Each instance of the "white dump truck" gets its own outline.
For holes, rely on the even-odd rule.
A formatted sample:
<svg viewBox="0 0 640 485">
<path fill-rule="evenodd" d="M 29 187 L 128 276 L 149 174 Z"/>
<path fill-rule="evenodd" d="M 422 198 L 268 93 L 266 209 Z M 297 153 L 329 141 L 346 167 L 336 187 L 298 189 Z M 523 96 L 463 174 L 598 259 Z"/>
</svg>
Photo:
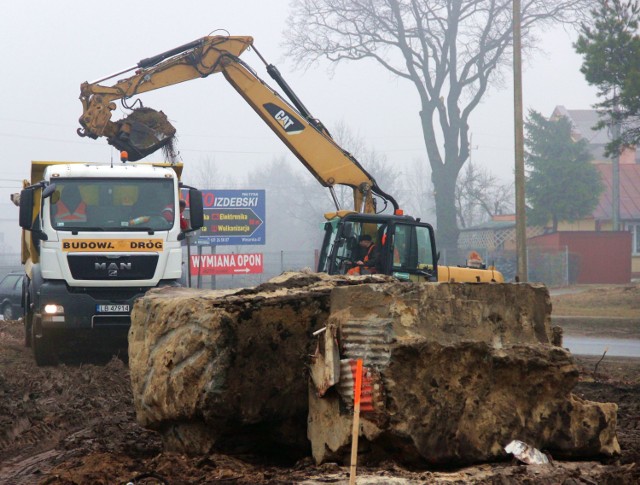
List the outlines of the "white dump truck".
<svg viewBox="0 0 640 485">
<path fill-rule="evenodd" d="M 185 226 L 180 209 L 182 164 L 103 164 L 44 162 L 33 161 L 30 181 L 25 181 L 18 201 L 20 208 L 20 225 L 23 229 L 22 258 L 26 274 L 23 290 L 25 344 L 32 347 L 37 365 L 47 365 L 57 362 L 57 355 L 74 337 L 107 335 L 115 333 L 126 336 L 130 323 L 130 312 L 135 299 L 154 287 L 179 285 L 182 274 L 182 243 L 188 231 L 202 227 L 202 197 L 199 190 L 187 186 L 191 228 Z"/>
</svg>

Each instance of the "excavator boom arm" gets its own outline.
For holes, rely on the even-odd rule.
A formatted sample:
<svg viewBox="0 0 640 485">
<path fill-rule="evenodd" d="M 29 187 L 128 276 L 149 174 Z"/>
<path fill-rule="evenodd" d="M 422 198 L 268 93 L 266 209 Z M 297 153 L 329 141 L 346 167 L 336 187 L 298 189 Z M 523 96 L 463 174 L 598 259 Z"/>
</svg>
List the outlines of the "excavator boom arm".
<svg viewBox="0 0 640 485">
<path fill-rule="evenodd" d="M 110 141 L 127 136 L 127 123 L 111 121 L 111 114 L 115 107 L 114 100 L 124 100 L 143 93 L 220 72 L 233 87 L 316 178 L 323 186 L 331 188 L 337 184 L 352 187 L 354 194 L 354 210 L 373 214 L 375 210 L 372 192 L 388 200 L 397 208 L 397 204 L 393 198 L 381 191 L 373 179 L 353 156 L 339 146 L 317 120 L 313 119 L 294 94 L 294 103 L 301 107 L 304 115 L 264 82 L 238 57 L 254 43 L 252 37 L 234 37 L 214 36 L 204 38 L 139 62 L 133 75 L 110 86 L 94 83 L 82 83 L 80 96 L 83 106 L 83 114 L 80 120 L 83 130 L 79 130 L 79 134 L 96 138 L 100 136 L 106 136 Z M 269 64 L 268 69 L 272 75 L 278 70 Z M 284 81 L 276 79 L 281 86 Z"/>
</svg>

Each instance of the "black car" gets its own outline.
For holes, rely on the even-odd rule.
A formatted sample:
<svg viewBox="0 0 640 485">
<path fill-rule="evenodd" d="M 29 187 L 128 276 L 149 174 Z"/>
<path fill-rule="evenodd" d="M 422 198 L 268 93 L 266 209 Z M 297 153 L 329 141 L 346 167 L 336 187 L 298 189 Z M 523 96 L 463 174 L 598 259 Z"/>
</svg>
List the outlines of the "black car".
<svg viewBox="0 0 640 485">
<path fill-rule="evenodd" d="M 19 318 L 24 313 L 21 305 L 22 293 L 22 285 L 25 274 L 21 272 L 11 272 L 4 277 L 0 282 L 0 311 L 5 321 Z"/>
</svg>

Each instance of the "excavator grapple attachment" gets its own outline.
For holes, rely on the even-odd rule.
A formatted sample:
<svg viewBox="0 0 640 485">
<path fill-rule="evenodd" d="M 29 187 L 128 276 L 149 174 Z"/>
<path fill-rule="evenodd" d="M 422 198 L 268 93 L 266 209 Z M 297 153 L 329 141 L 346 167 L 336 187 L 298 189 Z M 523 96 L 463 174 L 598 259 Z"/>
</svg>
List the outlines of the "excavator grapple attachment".
<svg viewBox="0 0 640 485">
<path fill-rule="evenodd" d="M 117 122 L 118 128 L 116 136 L 108 137 L 108 143 L 120 150 L 127 152 L 129 161 L 136 161 L 141 159 L 163 147 L 171 146 L 175 138 L 176 130 L 162 111 L 157 111 L 151 108 L 143 107 L 135 110 L 125 118 Z"/>
</svg>

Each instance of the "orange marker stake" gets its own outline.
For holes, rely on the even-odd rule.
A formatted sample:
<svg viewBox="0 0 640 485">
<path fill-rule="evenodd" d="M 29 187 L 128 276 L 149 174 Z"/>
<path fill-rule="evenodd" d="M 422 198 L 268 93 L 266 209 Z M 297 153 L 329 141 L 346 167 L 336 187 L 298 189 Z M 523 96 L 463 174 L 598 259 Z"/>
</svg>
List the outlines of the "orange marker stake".
<svg viewBox="0 0 640 485">
<path fill-rule="evenodd" d="M 352 432 L 352 446 L 351 453 L 350 476 L 349 485 L 355 485 L 356 481 L 357 453 L 358 447 L 359 427 L 360 407 L 361 391 L 362 385 L 363 363 L 362 359 L 358 359 L 356 363 L 355 388 L 354 389 L 354 416 Z"/>
</svg>

